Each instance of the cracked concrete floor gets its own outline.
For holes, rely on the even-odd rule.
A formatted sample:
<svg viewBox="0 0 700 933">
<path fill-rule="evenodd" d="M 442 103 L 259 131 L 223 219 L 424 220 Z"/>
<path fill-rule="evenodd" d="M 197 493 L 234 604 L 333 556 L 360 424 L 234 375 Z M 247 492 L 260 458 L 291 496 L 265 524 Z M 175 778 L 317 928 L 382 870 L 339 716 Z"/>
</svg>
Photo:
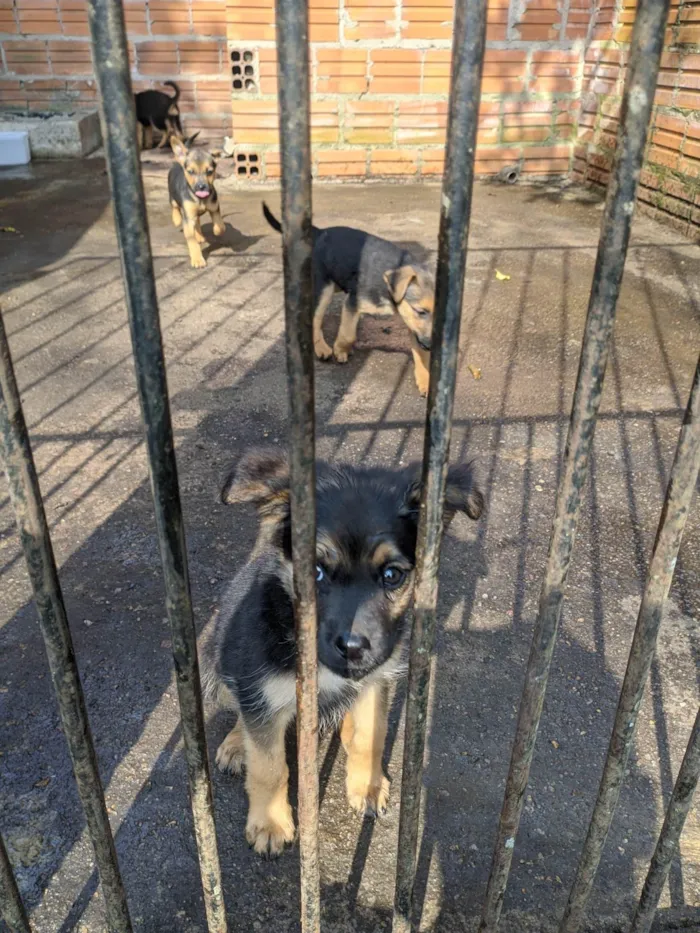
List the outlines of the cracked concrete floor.
<svg viewBox="0 0 700 933">
<path fill-rule="evenodd" d="M 192 933 L 205 928 L 187 794 L 167 626 L 117 250 L 103 164 L 97 159 L 2 172 L 1 221 L 20 232 L 0 235 L 4 313 L 40 474 L 135 930 Z M 601 215 L 598 201 L 582 192 L 478 186 L 474 202 L 452 455 L 476 458 L 489 508 L 479 526 L 457 520 L 444 546 L 435 688 L 417 893 L 424 931 L 472 930 L 482 902 L 543 566 Z M 575 558 L 505 908 L 504 931 L 548 930 L 563 908 L 595 795 L 662 499 L 700 343 L 700 249 L 642 217 L 635 223 Z M 219 506 L 215 495 L 224 470 L 248 444 L 285 442 L 287 417 L 283 340 L 280 242 L 260 215 L 261 191 L 237 190 L 234 177 L 219 184 L 228 231 L 202 271 L 189 268 L 183 237 L 170 226 L 164 171 L 147 166 L 146 182 L 198 627 L 204 629 L 220 589 L 251 548 L 254 517 Z M 101 902 L 10 509 L 2 489 L 0 524 L 0 822 L 36 932 L 104 931 Z M 697 505 L 688 525 L 625 786 L 588 913 L 589 931 L 621 930 L 635 902 L 698 704 L 700 525 Z M 399 320 L 365 320 L 349 365 L 317 364 L 318 448 L 324 457 L 389 464 L 420 458 L 424 408 L 414 389 L 406 334 Z M 389 769 L 394 781 L 389 815 L 377 825 L 356 820 L 343 803 L 343 753 L 328 736 L 322 754 L 321 865 L 326 930 L 389 930 L 400 787 L 403 693 L 393 705 Z M 256 860 L 243 841 L 244 797 L 241 782 L 217 773 L 213 779 L 225 889 L 232 930 L 298 930 L 298 851 L 270 864 Z M 352 223 L 431 253 L 437 240 L 438 187 L 318 186 L 314 193 L 316 223 Z M 700 929 L 700 816 L 695 805 L 662 904 L 659 929 Z M 209 709 L 210 755 L 231 723 L 226 715 Z M 336 304 L 326 324 L 331 336 L 339 313 Z"/>
</svg>

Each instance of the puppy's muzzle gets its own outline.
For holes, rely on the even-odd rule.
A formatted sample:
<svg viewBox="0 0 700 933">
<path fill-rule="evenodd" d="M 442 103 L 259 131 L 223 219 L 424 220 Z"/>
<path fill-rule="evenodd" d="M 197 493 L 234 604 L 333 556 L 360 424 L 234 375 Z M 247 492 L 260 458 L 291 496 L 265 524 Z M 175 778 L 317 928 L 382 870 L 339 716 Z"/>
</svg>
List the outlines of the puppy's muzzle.
<svg viewBox="0 0 700 933">
<path fill-rule="evenodd" d="M 363 635 L 348 632 L 340 634 L 336 639 L 335 644 L 336 652 L 346 661 L 352 664 L 356 664 L 363 661 L 365 655 L 369 650 L 371 646 L 369 639 Z"/>
<path fill-rule="evenodd" d="M 203 183 L 197 183 L 194 187 L 194 192 L 197 197 L 201 199 L 205 199 L 209 197 L 211 193 L 211 190 L 209 186 Z"/>
<path fill-rule="evenodd" d="M 429 351 L 431 350 L 431 343 L 432 343 L 430 338 L 420 337 L 416 336 L 416 341 L 420 347 L 424 350 Z"/>
</svg>

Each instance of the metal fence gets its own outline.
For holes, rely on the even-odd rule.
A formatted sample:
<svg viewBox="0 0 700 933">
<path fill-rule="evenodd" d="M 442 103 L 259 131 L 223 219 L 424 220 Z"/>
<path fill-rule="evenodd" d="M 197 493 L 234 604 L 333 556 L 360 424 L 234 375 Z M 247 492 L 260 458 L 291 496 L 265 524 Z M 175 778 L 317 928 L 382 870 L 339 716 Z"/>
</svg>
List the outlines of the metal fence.
<svg viewBox="0 0 700 933">
<path fill-rule="evenodd" d="M 102 101 L 107 155 L 166 593 L 199 862 L 209 933 L 224 933 L 228 928 L 215 830 L 192 604 L 155 283 L 137 146 L 123 10 L 119 0 L 88 0 L 94 62 Z M 484 933 L 497 930 L 528 781 L 585 484 L 670 0 L 639 0 L 624 93 L 616 155 L 606 201 L 549 551 L 480 929 Z M 471 202 L 488 0 L 456 0 L 446 161 L 440 215 L 433 350 L 427 407 L 413 625 L 411 640 L 393 933 L 411 931 L 430 672 L 436 619 L 439 556 Z M 309 143 L 308 12 L 305 0 L 277 0 L 287 366 L 290 393 L 291 506 L 294 557 L 294 607 L 298 642 L 299 836 L 303 933 L 317 933 L 322 928 L 318 858 L 318 711 L 315 603 L 314 382 L 311 332 L 311 169 Z M 30 577 L 53 682 L 105 899 L 106 924 L 113 933 L 127 933 L 132 927 L 115 851 L 69 628 L 10 353 L 0 317 L 0 447 Z M 700 359 L 678 443 L 595 808 L 559 933 L 579 930 L 621 787 L 683 531 L 700 466 Z M 700 771 L 700 712 L 695 724 L 631 928 L 632 933 L 647 933 L 676 849 Z M 11 932 L 31 930 L 2 840 L 0 839 L 0 912 Z"/>
</svg>

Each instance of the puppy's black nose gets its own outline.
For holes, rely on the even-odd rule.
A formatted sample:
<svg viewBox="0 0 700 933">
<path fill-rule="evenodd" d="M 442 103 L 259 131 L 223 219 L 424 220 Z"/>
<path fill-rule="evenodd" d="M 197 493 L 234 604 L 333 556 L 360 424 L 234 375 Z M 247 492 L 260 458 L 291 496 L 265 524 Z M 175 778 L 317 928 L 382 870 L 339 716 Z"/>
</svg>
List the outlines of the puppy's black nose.
<svg viewBox="0 0 700 933">
<path fill-rule="evenodd" d="M 421 348 L 427 351 L 431 351 L 431 338 L 417 337 L 417 341 Z"/>
<path fill-rule="evenodd" d="M 357 661 L 361 660 L 363 653 L 370 648 L 370 641 L 363 635 L 347 632 L 338 636 L 335 643 L 338 652 L 348 661 Z"/>
</svg>

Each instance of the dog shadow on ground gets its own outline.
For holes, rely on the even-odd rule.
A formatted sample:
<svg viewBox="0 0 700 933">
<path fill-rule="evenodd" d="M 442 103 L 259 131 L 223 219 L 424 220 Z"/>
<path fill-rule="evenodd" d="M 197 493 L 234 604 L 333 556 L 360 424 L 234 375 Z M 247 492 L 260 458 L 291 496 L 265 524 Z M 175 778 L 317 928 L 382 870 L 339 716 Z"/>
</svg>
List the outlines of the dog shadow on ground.
<svg viewBox="0 0 700 933">
<path fill-rule="evenodd" d="M 260 241 L 264 237 L 260 235 L 247 236 L 227 221 L 225 221 L 225 233 L 217 237 L 213 232 L 213 223 L 202 223 L 202 231 L 208 241 L 208 245 L 204 246 L 202 251 L 205 258 L 223 250 L 227 250 L 235 254 L 244 253 Z"/>
</svg>

